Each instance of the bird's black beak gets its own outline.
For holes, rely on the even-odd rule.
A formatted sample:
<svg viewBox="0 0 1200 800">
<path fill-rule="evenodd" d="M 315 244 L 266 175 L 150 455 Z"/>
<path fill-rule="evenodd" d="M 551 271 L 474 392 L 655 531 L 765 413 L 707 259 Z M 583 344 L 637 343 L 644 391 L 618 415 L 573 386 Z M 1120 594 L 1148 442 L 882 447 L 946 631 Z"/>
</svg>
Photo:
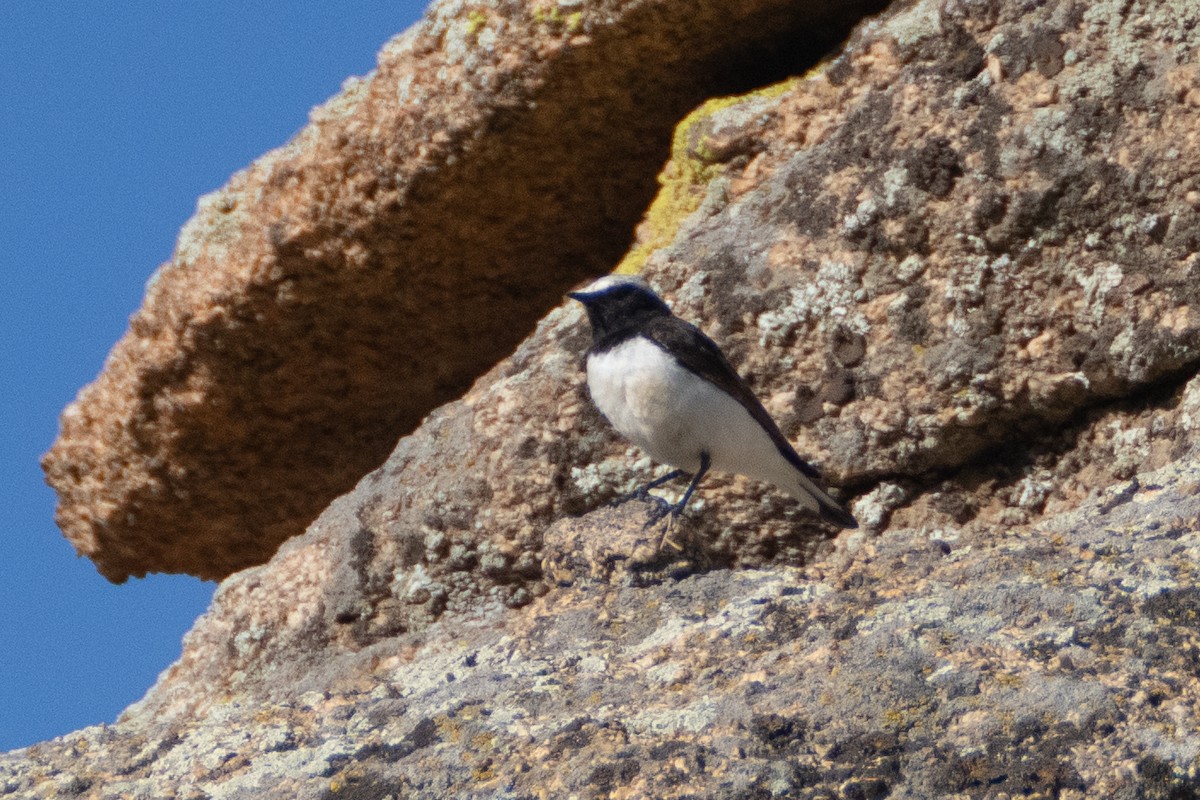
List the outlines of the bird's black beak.
<svg viewBox="0 0 1200 800">
<path fill-rule="evenodd" d="M 585 294 L 581 292 L 569 292 L 565 295 L 569 298 L 580 302 L 584 302 Z"/>
</svg>

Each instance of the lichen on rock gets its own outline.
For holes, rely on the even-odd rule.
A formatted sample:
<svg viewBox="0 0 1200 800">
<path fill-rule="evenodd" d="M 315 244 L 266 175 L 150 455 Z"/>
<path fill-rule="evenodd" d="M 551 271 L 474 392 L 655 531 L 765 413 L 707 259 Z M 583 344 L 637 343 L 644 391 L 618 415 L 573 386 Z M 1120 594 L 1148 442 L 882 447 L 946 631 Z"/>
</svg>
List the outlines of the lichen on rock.
<svg viewBox="0 0 1200 800">
<path fill-rule="evenodd" d="M 1194 54 L 1200 51 L 1200 11 L 1163 4 L 918 2 L 865 21 L 822 68 L 743 97 L 716 101 L 685 119 L 636 263 L 676 309 L 719 341 L 790 437 L 855 507 L 864 529 L 837 537 L 773 488 L 728 475 L 708 477 L 662 551 L 639 503 L 607 504 L 649 477 L 653 465 L 611 432 L 589 402 L 580 369 L 588 336 L 578 308 L 558 306 L 460 398 L 436 408 L 372 471 L 264 564 L 227 577 L 177 662 L 122 720 L 0 759 L 0 791 L 26 792 L 53 779 L 60 793 L 159 793 L 185 773 L 214 797 L 469 796 L 1055 797 L 1190 796 L 1198 793 L 1196 652 L 1198 525 L 1200 148 L 1195 127 Z M 457 20 L 464 38 L 500 24 L 486 13 Z M 543 12 L 537 23 L 561 32 L 572 25 Z M 560 5 L 585 21 L 592 4 Z"/>
</svg>

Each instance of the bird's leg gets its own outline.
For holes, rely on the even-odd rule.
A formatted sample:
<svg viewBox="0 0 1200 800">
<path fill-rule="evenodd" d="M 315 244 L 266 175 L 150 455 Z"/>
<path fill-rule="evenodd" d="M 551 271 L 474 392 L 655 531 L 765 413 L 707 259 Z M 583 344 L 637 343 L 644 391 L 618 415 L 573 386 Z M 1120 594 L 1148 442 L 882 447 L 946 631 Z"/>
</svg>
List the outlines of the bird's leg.
<svg viewBox="0 0 1200 800">
<path fill-rule="evenodd" d="M 635 494 L 643 496 L 651 490 L 667 483 L 685 474 L 682 469 L 676 469 L 666 475 L 652 481 L 645 486 L 638 490 Z"/>
<path fill-rule="evenodd" d="M 700 468 L 695 474 L 683 497 L 679 502 L 672 510 L 673 516 L 678 516 L 683 510 L 701 480 L 707 472 L 711 464 L 710 457 L 707 452 L 701 452 L 700 459 Z"/>
<path fill-rule="evenodd" d="M 670 519 L 659 542 L 660 551 L 664 543 L 669 543 L 678 550 L 682 549 L 674 541 L 669 538 L 674 521 L 683 511 L 700 481 L 707 472 L 711 464 L 710 455 L 706 452 L 702 452 L 700 458 L 700 467 L 693 477 L 682 499 L 674 505 L 663 503 L 654 509 L 650 514 L 650 518 L 643 527 L 650 527 L 669 514 Z"/>
<path fill-rule="evenodd" d="M 666 502 L 658 498 L 649 494 L 650 490 L 658 487 L 685 474 L 683 470 L 678 469 L 671 472 L 666 475 L 656 479 L 631 493 L 621 496 L 612 501 L 610 505 L 614 506 L 618 506 L 635 499 L 647 502 L 651 502 L 656 501 L 661 504 Z"/>
</svg>

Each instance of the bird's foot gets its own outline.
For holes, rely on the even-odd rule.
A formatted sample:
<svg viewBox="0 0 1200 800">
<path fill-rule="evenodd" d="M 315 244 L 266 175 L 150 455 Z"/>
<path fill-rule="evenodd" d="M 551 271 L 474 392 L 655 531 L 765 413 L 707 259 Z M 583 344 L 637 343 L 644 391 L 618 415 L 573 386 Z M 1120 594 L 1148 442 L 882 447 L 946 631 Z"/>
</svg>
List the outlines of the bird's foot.
<svg viewBox="0 0 1200 800">
<path fill-rule="evenodd" d="M 609 505 L 616 507 L 635 499 L 645 502 L 664 502 L 659 498 L 650 494 L 650 490 L 659 487 L 683 474 L 681 470 L 675 470 L 654 480 L 633 492 L 620 496 L 612 501 Z"/>
<path fill-rule="evenodd" d="M 648 513 L 646 522 L 644 523 L 643 528 L 649 528 L 655 525 L 665 517 L 670 516 L 672 519 L 678 516 L 681 509 L 675 505 L 670 503 L 659 497 L 646 492 L 642 499 L 651 504 L 652 506 Z"/>
<path fill-rule="evenodd" d="M 609 507 L 618 507 L 634 500 L 645 502 L 653 502 L 661 499 L 649 493 L 648 487 L 642 487 L 634 491 L 617 497 L 609 502 Z"/>
<path fill-rule="evenodd" d="M 678 520 L 684 508 L 684 503 L 671 504 L 661 498 L 652 495 L 648 496 L 656 503 L 648 514 L 647 520 L 643 526 L 644 530 L 657 524 L 665 518 L 667 523 L 663 526 L 663 532 L 658 543 L 658 550 L 662 551 L 665 545 L 669 545 L 678 552 L 682 552 L 684 548 L 674 540 L 673 535 Z"/>
<path fill-rule="evenodd" d="M 675 551 L 681 553 L 684 551 L 684 547 L 675 540 L 674 536 L 678 515 L 672 514 L 668 519 L 658 543 L 658 551 L 662 553 L 665 545 L 669 545 Z"/>
</svg>

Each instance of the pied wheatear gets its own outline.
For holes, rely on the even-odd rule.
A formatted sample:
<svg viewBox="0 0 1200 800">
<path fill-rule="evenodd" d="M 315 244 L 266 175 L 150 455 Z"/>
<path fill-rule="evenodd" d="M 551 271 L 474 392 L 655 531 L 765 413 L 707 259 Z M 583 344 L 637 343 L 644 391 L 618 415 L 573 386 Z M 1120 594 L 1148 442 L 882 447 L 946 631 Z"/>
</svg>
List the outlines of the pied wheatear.
<svg viewBox="0 0 1200 800">
<path fill-rule="evenodd" d="M 665 302 L 638 277 L 609 275 L 568 296 L 584 304 L 592 327 L 593 341 L 586 358 L 587 385 L 595 404 L 616 430 L 656 460 L 678 468 L 672 473 L 650 483 L 638 495 L 688 472 L 693 478 L 681 500 L 673 506 L 662 503 L 649 525 L 668 513 L 678 517 L 708 469 L 743 475 L 777 485 L 828 522 L 843 528 L 857 528 L 857 522 L 822 486 L 820 473 L 798 455 L 758 399 L 726 359 L 715 343 L 696 327 L 675 316 Z"/>
</svg>

